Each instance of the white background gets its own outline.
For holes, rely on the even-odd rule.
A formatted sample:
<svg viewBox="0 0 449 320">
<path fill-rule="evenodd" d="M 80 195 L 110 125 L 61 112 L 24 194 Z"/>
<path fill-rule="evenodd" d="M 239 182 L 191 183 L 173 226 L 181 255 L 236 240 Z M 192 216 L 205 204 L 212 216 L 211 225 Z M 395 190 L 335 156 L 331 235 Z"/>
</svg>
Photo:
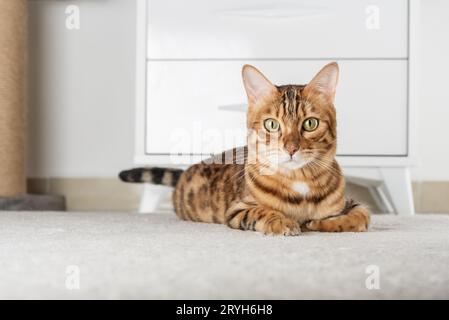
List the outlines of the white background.
<svg viewBox="0 0 449 320">
<path fill-rule="evenodd" d="M 135 33 L 135 1 L 125 0 L 91 1 L 75 1 L 71 2 L 48 0 L 30 1 L 30 48 L 29 121 L 28 176 L 33 177 L 115 177 L 121 169 L 133 166 L 134 144 L 134 91 Z M 421 5 L 422 53 L 421 106 L 419 112 L 420 125 L 418 147 L 419 161 L 412 171 L 413 180 L 449 180 L 447 165 L 449 161 L 449 82 L 447 78 L 449 71 L 449 44 L 447 40 L 449 2 L 445 0 L 424 0 Z M 67 30 L 65 26 L 65 9 L 68 4 L 77 4 L 81 10 L 81 30 Z"/>
</svg>

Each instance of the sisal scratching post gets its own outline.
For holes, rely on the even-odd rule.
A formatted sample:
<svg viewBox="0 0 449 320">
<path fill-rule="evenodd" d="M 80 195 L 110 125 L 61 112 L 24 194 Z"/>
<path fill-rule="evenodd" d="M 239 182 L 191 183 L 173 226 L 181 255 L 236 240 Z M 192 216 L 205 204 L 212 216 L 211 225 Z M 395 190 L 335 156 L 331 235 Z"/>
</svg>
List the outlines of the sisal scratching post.
<svg viewBox="0 0 449 320">
<path fill-rule="evenodd" d="M 0 0 L 0 210 L 57 210 L 64 209 L 64 198 L 46 195 L 26 195 L 25 155 L 25 110 L 27 35 L 27 0 Z"/>
<path fill-rule="evenodd" d="M 5 197 L 19 196 L 26 194 L 25 163 L 24 119 L 25 115 L 24 104 L 25 80 L 26 30 L 26 0 L 0 0 L 0 196 Z"/>
</svg>

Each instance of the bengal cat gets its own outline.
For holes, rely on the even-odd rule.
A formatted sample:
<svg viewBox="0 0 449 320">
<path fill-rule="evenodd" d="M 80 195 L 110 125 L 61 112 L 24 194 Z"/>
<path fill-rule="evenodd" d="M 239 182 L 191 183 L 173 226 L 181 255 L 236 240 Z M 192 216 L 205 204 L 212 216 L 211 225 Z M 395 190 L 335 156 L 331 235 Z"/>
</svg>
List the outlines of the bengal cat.
<svg viewBox="0 0 449 320">
<path fill-rule="evenodd" d="M 176 187 L 173 194 L 174 209 L 179 218 L 194 221 L 225 224 L 234 229 L 259 231 L 265 234 L 293 236 L 305 231 L 341 232 L 345 231 L 356 232 L 367 231 L 371 216 L 366 207 L 344 197 L 345 181 L 335 157 L 336 153 L 336 112 L 333 105 L 339 70 L 337 63 L 329 63 L 306 85 L 289 85 L 275 86 L 253 66 L 245 65 L 242 71 L 243 81 L 248 99 L 247 126 L 248 130 L 248 145 L 243 149 L 235 149 L 227 153 L 192 166 L 185 171 L 175 169 L 153 168 L 139 168 L 120 172 L 120 179 L 129 182 L 148 182 Z M 230 156 L 231 162 L 221 162 Z"/>
</svg>

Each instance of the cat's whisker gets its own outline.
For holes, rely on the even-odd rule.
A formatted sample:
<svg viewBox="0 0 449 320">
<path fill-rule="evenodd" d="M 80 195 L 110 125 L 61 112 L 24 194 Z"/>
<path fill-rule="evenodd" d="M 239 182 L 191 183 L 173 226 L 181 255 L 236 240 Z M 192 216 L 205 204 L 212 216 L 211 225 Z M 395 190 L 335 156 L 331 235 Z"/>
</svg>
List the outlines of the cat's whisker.
<svg viewBox="0 0 449 320">
<path fill-rule="evenodd" d="M 238 170 L 235 174 L 228 178 L 225 182 L 228 182 L 233 180 L 234 179 L 240 179 L 244 177 L 245 175 L 245 168 L 243 167 L 242 169 Z M 266 165 L 270 164 L 268 162 L 260 161 L 253 164 L 251 165 L 256 165 L 258 170 L 259 170 L 261 165 Z"/>
<path fill-rule="evenodd" d="M 341 172 L 337 170 L 330 164 L 320 159 L 315 159 L 309 163 L 312 166 L 317 166 L 320 168 L 330 171 L 332 174 L 341 176 Z"/>
<path fill-rule="evenodd" d="M 224 181 L 226 182 L 224 183 L 231 181 L 236 178 L 239 179 L 241 179 L 245 174 L 245 168 L 243 167 L 242 169 L 238 171 L 228 179 Z M 244 173 L 243 174 L 243 175 L 240 174 Z"/>
</svg>

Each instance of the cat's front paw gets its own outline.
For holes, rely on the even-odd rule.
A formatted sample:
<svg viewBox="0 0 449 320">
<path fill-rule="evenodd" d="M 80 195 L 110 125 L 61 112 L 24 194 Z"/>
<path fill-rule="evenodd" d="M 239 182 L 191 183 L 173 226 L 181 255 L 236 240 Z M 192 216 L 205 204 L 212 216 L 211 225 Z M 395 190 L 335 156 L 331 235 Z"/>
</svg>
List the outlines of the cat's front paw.
<svg viewBox="0 0 449 320">
<path fill-rule="evenodd" d="M 296 236 L 301 233 L 301 229 L 299 223 L 289 218 L 283 217 L 273 217 L 270 219 L 268 219 L 264 226 L 264 231 L 262 232 L 266 235 L 277 235 L 292 236 Z"/>
<path fill-rule="evenodd" d="M 367 223 L 360 224 L 352 221 L 344 216 L 339 216 L 320 220 L 313 220 L 309 222 L 305 225 L 308 231 L 331 232 L 362 232 L 367 231 Z"/>
</svg>

